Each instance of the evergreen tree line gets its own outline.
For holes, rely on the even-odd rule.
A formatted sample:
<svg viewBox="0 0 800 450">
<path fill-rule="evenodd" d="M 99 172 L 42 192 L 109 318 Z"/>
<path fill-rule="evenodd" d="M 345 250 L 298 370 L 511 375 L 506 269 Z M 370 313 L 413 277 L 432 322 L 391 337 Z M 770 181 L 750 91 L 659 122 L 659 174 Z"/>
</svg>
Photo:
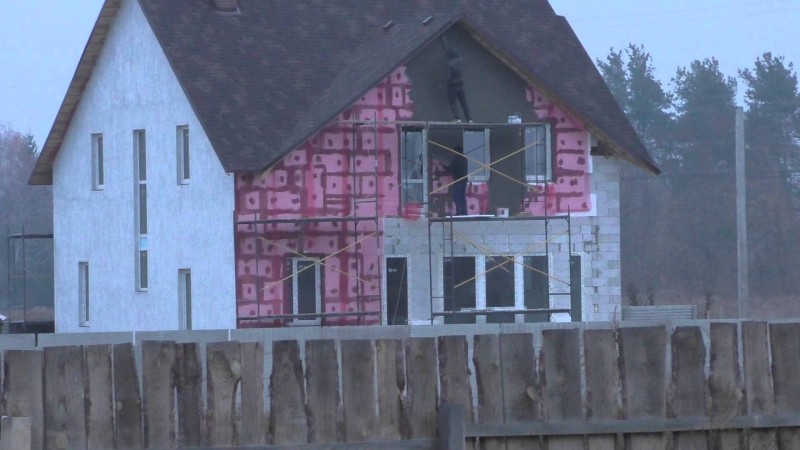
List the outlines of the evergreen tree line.
<svg viewBox="0 0 800 450">
<path fill-rule="evenodd" d="M 52 234 L 52 191 L 50 186 L 31 186 L 27 184 L 36 160 L 38 147 L 32 135 L 22 133 L 0 124 L 0 237 L 0 313 L 9 316 L 14 320 L 21 319 L 20 310 L 26 303 L 29 309 L 38 307 L 53 308 L 53 248 L 51 239 L 26 239 L 24 253 L 21 239 L 9 241 L 8 235 L 31 234 Z"/>
<path fill-rule="evenodd" d="M 669 304 L 697 302 L 709 317 L 729 317 L 735 315 L 737 286 L 737 246 L 735 175 L 735 118 L 737 79 L 721 72 L 717 59 L 696 60 L 678 70 L 667 88 L 654 75 L 653 57 L 641 46 L 631 45 L 626 50 L 613 50 L 597 63 L 610 89 L 664 173 L 654 177 L 628 164 L 623 170 L 621 186 L 623 296 L 633 304 L 662 303 Z M 750 67 L 737 71 L 744 89 L 749 286 L 754 316 L 775 317 L 794 312 L 800 296 L 800 277 L 795 272 L 800 266 L 800 95 L 793 63 L 766 52 Z"/>
</svg>

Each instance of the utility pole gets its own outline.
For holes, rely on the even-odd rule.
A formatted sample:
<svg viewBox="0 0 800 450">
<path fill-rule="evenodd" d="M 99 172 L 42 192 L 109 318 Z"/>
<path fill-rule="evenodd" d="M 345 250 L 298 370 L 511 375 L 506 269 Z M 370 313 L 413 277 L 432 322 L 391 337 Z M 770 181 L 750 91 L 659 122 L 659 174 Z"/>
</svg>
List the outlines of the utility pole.
<svg viewBox="0 0 800 450">
<path fill-rule="evenodd" d="M 737 107 L 735 121 L 735 158 L 737 221 L 737 263 L 738 273 L 737 280 L 738 288 L 737 292 L 738 314 L 738 319 L 746 319 L 750 317 L 750 308 L 748 276 L 747 233 L 746 206 L 745 154 L 744 133 L 744 111 L 742 107 Z"/>
</svg>

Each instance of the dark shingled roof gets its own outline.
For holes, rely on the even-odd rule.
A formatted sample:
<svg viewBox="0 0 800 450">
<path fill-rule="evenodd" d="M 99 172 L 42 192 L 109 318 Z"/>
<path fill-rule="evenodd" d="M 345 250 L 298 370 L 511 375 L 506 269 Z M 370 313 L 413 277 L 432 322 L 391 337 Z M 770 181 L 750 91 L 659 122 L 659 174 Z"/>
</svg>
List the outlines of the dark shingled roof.
<svg viewBox="0 0 800 450">
<path fill-rule="evenodd" d="M 556 14 L 546 0 L 239 0 L 239 13 L 217 12 L 212 0 L 138 0 L 155 34 L 226 171 L 253 171 L 268 167 L 322 128 L 375 84 L 454 24 L 462 24 L 475 38 L 529 82 L 546 92 L 582 121 L 610 150 L 645 169 L 659 174 L 659 169 L 638 137 L 566 20 Z M 77 103 L 65 101 L 58 116 L 68 123 L 55 123 L 31 178 L 31 184 L 52 183 L 52 163 Z M 120 0 L 106 0 L 89 44 L 102 43 L 107 31 L 107 18 L 115 13 Z M 96 57 L 87 46 L 67 96 L 81 93 L 89 77 L 78 79 L 78 75 L 92 70 Z M 382 26 L 392 20 L 394 25 L 386 31 Z M 426 26 L 422 21 L 430 16 L 432 20 Z"/>
</svg>

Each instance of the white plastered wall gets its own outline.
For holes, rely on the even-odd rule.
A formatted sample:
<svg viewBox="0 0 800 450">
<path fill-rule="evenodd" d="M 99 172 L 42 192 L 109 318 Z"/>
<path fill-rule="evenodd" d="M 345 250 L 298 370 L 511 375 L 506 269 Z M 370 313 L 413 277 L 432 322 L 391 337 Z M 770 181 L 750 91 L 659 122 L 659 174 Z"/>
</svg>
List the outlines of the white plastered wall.
<svg viewBox="0 0 800 450">
<path fill-rule="evenodd" d="M 193 329 L 235 328 L 234 244 L 231 218 L 234 207 L 234 178 L 225 173 L 137 2 L 125 0 L 115 20 L 54 164 L 55 301 L 56 332 L 159 330 L 177 329 L 179 325 L 178 269 L 188 269 L 192 272 Z M 146 129 L 148 164 L 149 288 L 147 292 L 137 292 L 135 284 L 136 229 L 134 221 L 134 167 L 133 130 Z M 187 186 L 177 181 L 176 126 L 189 125 L 191 148 L 191 181 Z M 80 327 L 78 317 L 78 264 L 81 260 L 90 263 L 90 327 Z M 91 136 L 94 132 L 104 134 L 105 184 L 103 191 L 92 191 L 91 156 Z"/>
</svg>

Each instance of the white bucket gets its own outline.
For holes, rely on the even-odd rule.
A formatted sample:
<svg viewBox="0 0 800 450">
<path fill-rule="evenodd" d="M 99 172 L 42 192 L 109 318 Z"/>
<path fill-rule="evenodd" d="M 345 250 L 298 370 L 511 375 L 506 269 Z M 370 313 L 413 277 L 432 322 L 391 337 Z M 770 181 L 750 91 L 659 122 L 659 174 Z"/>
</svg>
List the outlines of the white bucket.
<svg viewBox="0 0 800 450">
<path fill-rule="evenodd" d="M 509 217 L 509 209 L 504 207 L 500 207 L 502 208 L 497 208 L 496 215 L 498 217 Z"/>
</svg>

